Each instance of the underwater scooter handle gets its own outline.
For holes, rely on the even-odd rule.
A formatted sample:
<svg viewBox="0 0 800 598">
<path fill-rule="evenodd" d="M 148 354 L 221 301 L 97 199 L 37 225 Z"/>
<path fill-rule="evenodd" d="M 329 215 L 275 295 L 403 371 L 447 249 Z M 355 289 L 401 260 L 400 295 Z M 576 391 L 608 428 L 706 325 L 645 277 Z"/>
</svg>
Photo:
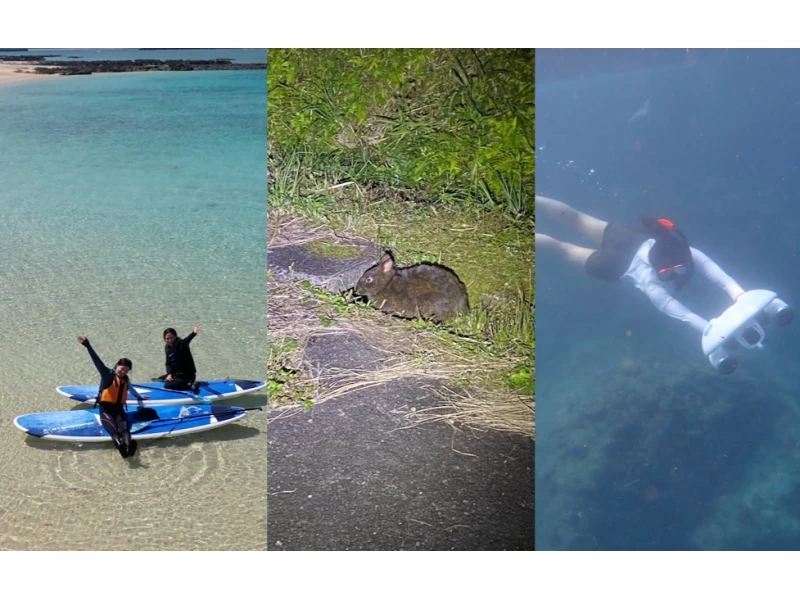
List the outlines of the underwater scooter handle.
<svg viewBox="0 0 800 598">
<path fill-rule="evenodd" d="M 747 349 L 762 348 L 766 338 L 766 333 L 763 327 L 774 322 L 781 327 L 789 324 L 793 318 L 793 310 L 772 291 L 754 290 L 742 294 L 733 305 L 726 310 L 717 318 L 711 320 L 703 332 L 702 341 L 703 349 L 713 367 L 723 374 L 732 373 L 738 365 L 737 353 L 740 346 Z"/>
</svg>

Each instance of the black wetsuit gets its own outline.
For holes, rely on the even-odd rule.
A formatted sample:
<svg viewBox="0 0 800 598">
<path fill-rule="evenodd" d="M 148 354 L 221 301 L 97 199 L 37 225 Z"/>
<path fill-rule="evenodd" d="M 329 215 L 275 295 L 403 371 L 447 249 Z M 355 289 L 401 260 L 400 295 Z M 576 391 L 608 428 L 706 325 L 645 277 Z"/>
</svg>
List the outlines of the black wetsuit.
<svg viewBox="0 0 800 598">
<path fill-rule="evenodd" d="M 189 345 L 196 334 L 193 331 L 184 338 L 177 338 L 172 346 L 165 344 L 166 367 L 167 374 L 159 378 L 164 381 L 168 375 L 172 375 L 172 380 L 164 384 L 164 388 L 178 390 L 191 389 L 196 379 L 196 368 Z"/>
<path fill-rule="evenodd" d="M 120 378 L 116 375 L 115 370 L 107 367 L 98 356 L 87 339 L 83 344 L 87 349 L 92 360 L 101 377 L 96 403 L 100 413 L 100 421 L 111 437 L 114 444 L 124 458 L 131 456 L 136 452 L 137 444 L 135 440 L 131 438 L 125 407 L 125 401 L 129 390 L 139 399 L 143 399 L 135 389 L 130 386 L 129 380 Z M 101 397 L 104 391 L 114 385 L 115 379 L 119 379 L 119 390 L 115 402 L 101 401 Z"/>
</svg>

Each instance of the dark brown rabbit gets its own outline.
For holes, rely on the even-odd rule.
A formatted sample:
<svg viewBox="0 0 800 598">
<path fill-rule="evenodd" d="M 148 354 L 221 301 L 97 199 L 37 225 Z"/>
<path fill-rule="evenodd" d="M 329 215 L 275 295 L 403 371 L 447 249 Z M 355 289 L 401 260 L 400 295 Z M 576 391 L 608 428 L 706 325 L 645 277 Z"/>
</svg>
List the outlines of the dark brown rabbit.
<svg viewBox="0 0 800 598">
<path fill-rule="evenodd" d="M 356 294 L 367 297 L 377 308 L 386 313 L 407 318 L 421 317 L 439 322 L 444 321 L 469 310 L 466 288 L 454 272 L 442 266 L 421 264 L 405 268 L 397 268 L 391 255 L 386 253 L 381 259 L 378 264 L 365 272 L 359 280 L 355 288 Z"/>
</svg>

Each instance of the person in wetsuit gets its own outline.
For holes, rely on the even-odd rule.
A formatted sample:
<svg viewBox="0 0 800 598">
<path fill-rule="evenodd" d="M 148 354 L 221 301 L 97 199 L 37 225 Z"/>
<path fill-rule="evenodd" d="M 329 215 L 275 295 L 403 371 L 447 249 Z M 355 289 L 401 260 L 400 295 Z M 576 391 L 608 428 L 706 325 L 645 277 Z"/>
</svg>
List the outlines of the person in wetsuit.
<svg viewBox="0 0 800 598">
<path fill-rule="evenodd" d="M 166 374 L 157 379 L 163 381 L 165 389 L 182 390 L 191 390 L 197 393 L 196 376 L 196 369 L 190 348 L 190 343 L 201 329 L 199 324 L 194 327 L 192 332 L 184 338 L 179 338 L 174 328 L 168 328 L 163 331 L 163 339 L 165 343 Z"/>
<path fill-rule="evenodd" d="M 606 281 L 631 280 L 634 286 L 645 294 L 656 308 L 665 314 L 686 323 L 699 333 L 703 333 L 708 323 L 706 319 L 692 312 L 673 296 L 691 279 L 695 270 L 699 271 L 705 278 L 720 288 L 735 302 L 744 292 L 743 288 L 704 253 L 690 245 L 685 235 L 668 219 L 642 218 L 642 227 L 638 230 L 631 230 L 615 222 L 607 222 L 581 212 L 560 201 L 536 194 L 535 205 L 537 215 L 545 214 L 581 233 L 599 245 L 599 249 L 588 248 L 561 241 L 542 233 L 535 233 L 535 244 L 537 251 L 542 248 L 559 253 L 567 261 L 582 266 L 588 275 Z M 785 303 L 776 298 L 780 305 L 774 316 L 778 325 L 785 326 L 793 319 L 793 310 Z M 720 362 L 719 369 L 724 373 L 731 373 L 736 367 L 735 357 L 731 355 Z"/>
<path fill-rule="evenodd" d="M 77 336 L 78 340 L 88 351 L 91 358 L 101 377 L 98 396 L 96 402 L 100 412 L 100 420 L 104 428 L 110 435 L 115 446 L 123 458 L 133 457 L 138 447 L 136 440 L 131 437 L 125 408 L 129 391 L 137 400 L 145 400 L 129 382 L 128 374 L 132 368 L 132 361 L 126 358 L 120 358 L 113 368 L 108 368 L 99 357 L 85 336 Z"/>
</svg>

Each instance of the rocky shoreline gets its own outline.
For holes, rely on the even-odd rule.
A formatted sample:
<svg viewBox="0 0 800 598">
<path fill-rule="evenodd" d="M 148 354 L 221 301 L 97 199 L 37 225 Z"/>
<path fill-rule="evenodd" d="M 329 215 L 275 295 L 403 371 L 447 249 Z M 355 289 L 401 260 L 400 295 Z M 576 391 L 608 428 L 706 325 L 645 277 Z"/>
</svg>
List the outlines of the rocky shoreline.
<svg viewBox="0 0 800 598">
<path fill-rule="evenodd" d="M 86 61 L 78 60 L 70 61 L 46 60 L 47 56 L 43 55 L 20 56 L 6 55 L 0 55 L 0 62 L 6 62 L 25 63 L 30 72 L 39 74 L 76 75 L 88 75 L 94 73 L 112 73 L 162 71 L 202 71 L 235 70 L 266 70 L 266 63 L 236 63 L 229 59 L 195 60 L 163 60 L 151 59 Z"/>
</svg>

